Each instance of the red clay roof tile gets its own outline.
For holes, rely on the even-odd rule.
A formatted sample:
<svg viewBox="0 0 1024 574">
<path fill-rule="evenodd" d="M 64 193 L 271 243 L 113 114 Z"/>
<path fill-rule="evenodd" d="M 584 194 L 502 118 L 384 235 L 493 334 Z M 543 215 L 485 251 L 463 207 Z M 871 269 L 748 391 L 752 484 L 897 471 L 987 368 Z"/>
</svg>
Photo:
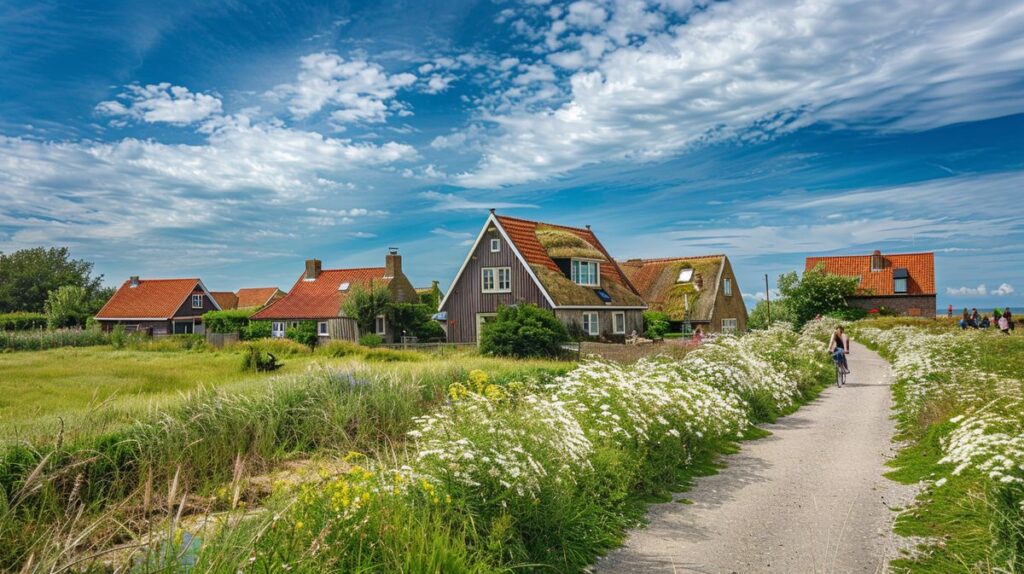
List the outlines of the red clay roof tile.
<svg viewBox="0 0 1024 574">
<path fill-rule="evenodd" d="M 881 269 L 873 271 L 871 267 L 871 255 L 816 257 L 806 257 L 805 270 L 810 270 L 820 263 L 824 264 L 825 271 L 830 274 L 852 277 L 860 277 L 859 290 L 865 294 L 884 295 L 894 295 L 893 270 L 901 268 L 907 269 L 909 276 L 907 290 L 908 295 L 922 294 L 931 295 L 936 294 L 934 274 L 934 253 L 924 253 L 894 254 L 882 254 L 885 263 Z"/>
<path fill-rule="evenodd" d="M 97 319 L 170 319 L 189 295 L 196 289 L 201 289 L 199 278 L 189 278 L 185 279 L 141 279 L 137 287 L 130 287 L 131 280 L 125 281 L 117 291 L 96 315 Z"/>
<path fill-rule="evenodd" d="M 386 268 L 371 268 L 322 270 L 319 276 L 314 281 L 306 281 L 302 274 L 288 294 L 252 316 L 256 320 L 291 319 L 325 319 L 340 316 L 344 302 L 352 291 L 358 287 L 367 288 L 372 284 L 384 286 L 390 283 L 390 278 L 385 278 Z M 349 283 L 349 288 L 344 291 L 338 289 L 344 283 Z"/>
<path fill-rule="evenodd" d="M 237 307 L 241 309 L 243 308 L 260 307 L 267 304 L 273 296 L 274 296 L 281 290 L 276 287 L 265 287 L 261 288 L 242 288 L 237 291 Z"/>
</svg>

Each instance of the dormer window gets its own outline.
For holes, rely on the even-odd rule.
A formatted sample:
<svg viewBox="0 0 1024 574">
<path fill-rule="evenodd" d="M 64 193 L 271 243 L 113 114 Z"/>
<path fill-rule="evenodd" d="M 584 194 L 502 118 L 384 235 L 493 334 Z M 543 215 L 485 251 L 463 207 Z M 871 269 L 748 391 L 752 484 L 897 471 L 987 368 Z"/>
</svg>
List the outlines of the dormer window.
<svg viewBox="0 0 1024 574">
<path fill-rule="evenodd" d="M 692 281 L 694 272 L 693 268 L 682 268 L 679 273 L 677 280 L 677 283 L 688 283 Z"/>
<path fill-rule="evenodd" d="M 202 309 L 204 305 L 204 296 L 201 294 L 193 294 L 191 300 L 191 307 L 194 309 Z"/>
<path fill-rule="evenodd" d="M 909 274 L 906 268 L 898 268 L 893 271 L 893 289 L 894 293 L 907 293 L 908 289 L 908 282 Z"/>
<path fill-rule="evenodd" d="M 571 264 L 571 280 L 578 285 L 595 287 L 599 286 L 599 262 L 596 261 L 572 259 Z"/>
</svg>

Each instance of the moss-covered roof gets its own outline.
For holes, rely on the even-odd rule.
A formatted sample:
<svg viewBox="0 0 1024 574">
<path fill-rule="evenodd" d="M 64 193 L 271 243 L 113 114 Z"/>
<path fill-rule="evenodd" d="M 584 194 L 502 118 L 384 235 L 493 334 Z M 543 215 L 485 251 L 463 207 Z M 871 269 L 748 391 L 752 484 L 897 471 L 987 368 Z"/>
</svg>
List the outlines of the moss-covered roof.
<svg viewBox="0 0 1024 574">
<path fill-rule="evenodd" d="M 699 257 L 620 261 L 620 267 L 641 294 L 651 310 L 665 312 L 673 321 L 683 321 L 686 317 L 686 310 L 689 309 L 689 319 L 695 321 L 709 321 L 714 307 L 717 294 L 717 280 L 725 258 L 721 255 Z M 688 267 L 694 269 L 690 282 L 678 283 L 680 271 Z M 697 284 L 702 284 L 698 290 Z"/>
<path fill-rule="evenodd" d="M 531 265 L 531 268 L 546 291 L 559 306 L 589 306 L 602 307 L 607 304 L 596 294 L 596 288 L 579 286 L 562 273 L 540 265 Z M 643 306 L 644 302 L 641 297 L 624 285 L 613 281 L 602 280 L 600 288 L 604 290 L 611 298 L 610 306 Z"/>
<path fill-rule="evenodd" d="M 565 259 L 572 258 L 591 259 L 603 261 L 607 261 L 603 253 L 586 240 L 567 230 L 548 226 L 538 225 L 535 232 L 538 241 L 551 259 Z"/>
</svg>

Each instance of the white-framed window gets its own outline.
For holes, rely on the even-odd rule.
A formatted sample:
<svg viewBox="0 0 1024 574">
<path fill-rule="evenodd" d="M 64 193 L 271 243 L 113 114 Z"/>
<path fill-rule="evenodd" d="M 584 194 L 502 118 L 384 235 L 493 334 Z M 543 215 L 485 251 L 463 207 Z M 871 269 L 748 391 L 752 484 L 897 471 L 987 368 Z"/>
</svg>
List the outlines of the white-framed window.
<svg viewBox="0 0 1024 574">
<path fill-rule="evenodd" d="M 597 336 L 600 332 L 600 328 L 598 314 L 597 312 L 582 312 L 582 326 L 585 333 L 591 336 Z"/>
<path fill-rule="evenodd" d="M 487 293 L 503 293 L 511 291 L 511 267 L 487 267 L 482 269 L 482 292 Z"/>
<path fill-rule="evenodd" d="M 378 315 L 375 319 L 375 333 L 378 335 L 386 335 L 386 319 L 384 315 Z"/>
<path fill-rule="evenodd" d="M 732 283 L 731 278 L 723 278 L 723 291 L 725 296 L 732 296 Z"/>
<path fill-rule="evenodd" d="M 272 323 L 272 338 L 281 338 L 285 337 L 285 322 L 276 321 Z"/>
<path fill-rule="evenodd" d="M 722 333 L 732 333 L 736 332 L 737 328 L 737 318 L 722 318 Z"/>
<path fill-rule="evenodd" d="M 626 330 L 625 312 L 618 311 L 620 312 L 613 312 L 612 317 L 613 330 L 613 334 L 625 334 Z"/>
<path fill-rule="evenodd" d="M 194 309 L 199 309 L 203 308 L 204 304 L 204 294 L 193 294 L 191 298 L 191 307 Z"/>
<path fill-rule="evenodd" d="M 501 251 L 501 243 L 500 239 L 494 238 L 496 239 L 490 239 L 490 252 L 495 253 Z"/>
<path fill-rule="evenodd" d="M 894 293 L 907 293 L 907 278 L 894 278 Z"/>
<path fill-rule="evenodd" d="M 582 286 L 591 286 L 595 287 L 599 286 L 599 262 L 596 261 L 572 259 L 571 264 L 571 280 L 575 283 Z"/>
<path fill-rule="evenodd" d="M 320 321 L 317 325 L 317 331 L 319 336 L 329 336 L 328 323 L 325 321 Z"/>
</svg>

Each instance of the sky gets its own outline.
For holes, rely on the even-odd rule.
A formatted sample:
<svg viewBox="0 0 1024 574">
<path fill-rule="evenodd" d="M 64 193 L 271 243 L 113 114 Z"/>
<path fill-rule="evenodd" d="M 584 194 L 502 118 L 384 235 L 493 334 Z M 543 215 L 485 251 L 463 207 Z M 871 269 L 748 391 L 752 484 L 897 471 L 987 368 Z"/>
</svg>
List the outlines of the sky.
<svg viewBox="0 0 1024 574">
<path fill-rule="evenodd" d="M 1017 1 L 901 2 L 877 1 L 534 0 L 329 2 L 180 0 L 176 1 L 0 1 L 0 251 L 66 244 L 114 286 L 129 277 L 200 277 L 212 291 L 268 285 L 290 288 L 307 258 L 320 258 L 326 268 L 382 265 L 388 247 L 398 247 L 414 284 L 450 283 L 491 207 L 504 214 L 575 226 L 589 224 L 616 258 L 728 254 L 749 306 L 765 295 L 764 277 L 801 269 L 808 255 L 935 251 L 939 306 L 1024 307 L 1024 4 Z"/>
</svg>

